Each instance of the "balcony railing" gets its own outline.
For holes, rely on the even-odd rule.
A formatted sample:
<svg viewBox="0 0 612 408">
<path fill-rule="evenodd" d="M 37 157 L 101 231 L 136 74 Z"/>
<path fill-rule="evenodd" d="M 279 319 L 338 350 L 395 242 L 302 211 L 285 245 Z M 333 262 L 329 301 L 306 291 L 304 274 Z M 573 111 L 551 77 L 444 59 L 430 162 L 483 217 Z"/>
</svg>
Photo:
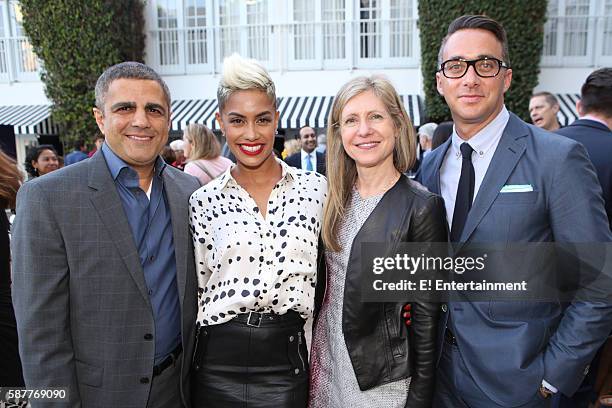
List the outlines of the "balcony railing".
<svg viewBox="0 0 612 408">
<path fill-rule="evenodd" d="M 280 24 L 258 24 L 151 30 L 150 64 L 164 74 L 209 73 L 219 72 L 223 58 L 235 52 L 247 57 L 259 60 L 270 70 L 294 70 L 336 68 L 348 69 L 355 68 L 381 68 L 417 66 L 420 59 L 419 42 L 416 19 L 401 19 L 379 20 L 304 22 Z"/>
<path fill-rule="evenodd" d="M 561 17 L 549 17 L 544 27 L 544 44 L 542 56 L 542 66 L 612 66 L 612 16 L 563 16 Z"/>
<path fill-rule="evenodd" d="M 4 82 L 23 81 L 33 81 L 38 80 L 39 63 L 37 58 L 27 37 L 5 37 L 0 39 L 0 81 Z"/>
</svg>

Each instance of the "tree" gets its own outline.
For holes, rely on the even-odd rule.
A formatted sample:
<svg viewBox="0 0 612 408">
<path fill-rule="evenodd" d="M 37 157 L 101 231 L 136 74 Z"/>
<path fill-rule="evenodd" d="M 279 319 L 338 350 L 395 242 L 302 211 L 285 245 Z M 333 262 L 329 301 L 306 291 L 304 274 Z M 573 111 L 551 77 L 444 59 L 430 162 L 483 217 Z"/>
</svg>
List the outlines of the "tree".
<svg viewBox="0 0 612 408">
<path fill-rule="evenodd" d="M 543 33 L 547 4 L 547 0 L 514 0 L 510 6 L 507 2 L 497 2 L 490 0 L 419 0 L 419 24 L 422 55 L 421 67 L 424 80 L 427 116 L 431 120 L 439 122 L 450 119 L 450 112 L 444 100 L 437 92 L 435 74 L 438 68 L 438 54 L 440 43 L 445 35 L 449 24 L 456 18 L 465 14 L 484 14 L 500 22 L 504 27 L 508 36 L 510 60 L 513 73 L 512 86 L 505 96 L 505 102 L 508 108 L 525 120 L 529 118 L 528 105 L 533 88 L 537 85 L 540 61 L 543 44 Z"/>
<path fill-rule="evenodd" d="M 41 79 L 45 85 L 45 92 L 53 104 L 52 113 L 54 120 L 60 125 L 62 142 L 66 144 L 80 138 L 88 140 L 96 134 L 97 128 L 91 110 L 94 104 L 94 89 L 97 78 L 107 67 L 123 61 L 129 60 L 142 62 L 144 57 L 143 6 L 140 0 L 20 0 L 23 17 L 23 27 L 30 40 L 34 51 L 42 63 Z"/>
</svg>

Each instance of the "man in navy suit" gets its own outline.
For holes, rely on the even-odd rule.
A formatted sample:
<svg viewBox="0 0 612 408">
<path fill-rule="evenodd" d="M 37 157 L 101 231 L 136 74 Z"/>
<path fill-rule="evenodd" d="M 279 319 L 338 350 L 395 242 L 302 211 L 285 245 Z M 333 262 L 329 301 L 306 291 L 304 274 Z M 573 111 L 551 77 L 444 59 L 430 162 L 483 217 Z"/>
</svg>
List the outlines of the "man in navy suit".
<svg viewBox="0 0 612 408">
<path fill-rule="evenodd" d="M 454 123 L 452 137 L 426 157 L 417 178 L 427 187 L 444 198 L 452 240 L 462 245 L 469 243 L 515 242 L 611 242 L 612 238 L 606 219 L 601 191 L 595 172 L 581 144 L 527 124 L 505 108 L 504 95 L 511 85 L 512 75 L 505 31 L 499 23 L 485 16 L 461 16 L 451 24 L 440 48 L 436 87 L 449 105 Z M 607 337 L 612 327 L 612 304 L 571 303 L 564 308 L 558 303 L 484 301 L 443 303 L 442 343 L 434 406 L 447 408 L 542 407 L 549 405 L 551 394 L 558 392 L 571 396 L 581 382 L 596 351 Z"/>
<path fill-rule="evenodd" d="M 317 146 L 317 139 L 314 129 L 308 126 L 304 126 L 299 131 L 301 147 L 301 151 L 286 158 L 286 163 L 293 167 L 300 168 L 305 170 L 314 171 L 325 175 L 326 171 L 325 164 L 325 155 L 315 150 Z"/>
<path fill-rule="evenodd" d="M 580 118 L 569 126 L 558 130 L 556 133 L 569 137 L 584 145 L 595 168 L 602 188 L 606 211 L 612 229 L 612 90 L 612 68 L 603 68 L 590 73 L 581 89 L 581 98 L 576 105 Z"/>
</svg>

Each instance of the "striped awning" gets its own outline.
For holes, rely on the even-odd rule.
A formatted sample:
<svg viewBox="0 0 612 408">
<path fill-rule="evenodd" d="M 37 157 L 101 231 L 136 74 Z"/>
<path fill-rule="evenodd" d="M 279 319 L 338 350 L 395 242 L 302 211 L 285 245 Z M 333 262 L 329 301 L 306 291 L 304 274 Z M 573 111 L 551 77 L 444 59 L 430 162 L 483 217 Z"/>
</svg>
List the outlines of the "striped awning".
<svg viewBox="0 0 612 408">
<path fill-rule="evenodd" d="M 14 126 L 14 130 L 15 134 L 56 134 L 60 132 L 57 127 L 50 118 L 51 112 L 51 105 L 11 105 L 9 106 L 0 106 L 0 125 L 7 125 Z"/>
<path fill-rule="evenodd" d="M 560 109 L 557 115 L 559 122 L 562 126 L 566 126 L 570 124 L 575 120 L 579 118 L 578 114 L 576 110 L 576 103 L 580 98 L 580 94 L 555 94 L 559 102 Z"/>
<path fill-rule="evenodd" d="M 281 97 L 277 99 L 277 106 L 280 113 L 279 129 L 298 129 L 305 125 L 317 128 L 323 128 L 327 126 L 327 121 L 334 97 L 330 96 L 302 96 L 298 97 Z M 215 113 L 219 109 L 216 99 L 201 99 L 199 100 L 176 100 L 172 102 L 172 130 L 178 131 L 183 130 L 191 123 L 198 123 L 203 124 L 212 129 L 219 129 L 215 119 Z M 418 95 L 402 95 L 404 106 L 415 126 L 419 126 L 421 122 L 423 107 L 421 99 Z"/>
</svg>

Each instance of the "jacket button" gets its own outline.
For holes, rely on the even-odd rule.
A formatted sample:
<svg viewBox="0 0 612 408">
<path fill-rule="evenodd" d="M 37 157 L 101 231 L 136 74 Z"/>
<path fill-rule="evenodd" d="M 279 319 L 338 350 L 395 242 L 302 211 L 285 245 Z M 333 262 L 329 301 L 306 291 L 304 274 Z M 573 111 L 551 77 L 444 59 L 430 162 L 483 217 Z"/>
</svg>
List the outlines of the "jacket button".
<svg viewBox="0 0 612 408">
<path fill-rule="evenodd" d="M 153 335 L 151 333 L 147 333 L 144 335 L 144 339 L 147 340 L 151 340 L 153 339 Z"/>
<path fill-rule="evenodd" d="M 446 313 L 448 309 L 446 304 L 442 304 L 441 308 L 442 312 Z"/>
<path fill-rule="evenodd" d="M 149 378 L 147 377 L 143 377 L 141 378 L 140 379 L 140 383 L 145 384 L 149 383 Z"/>
</svg>

